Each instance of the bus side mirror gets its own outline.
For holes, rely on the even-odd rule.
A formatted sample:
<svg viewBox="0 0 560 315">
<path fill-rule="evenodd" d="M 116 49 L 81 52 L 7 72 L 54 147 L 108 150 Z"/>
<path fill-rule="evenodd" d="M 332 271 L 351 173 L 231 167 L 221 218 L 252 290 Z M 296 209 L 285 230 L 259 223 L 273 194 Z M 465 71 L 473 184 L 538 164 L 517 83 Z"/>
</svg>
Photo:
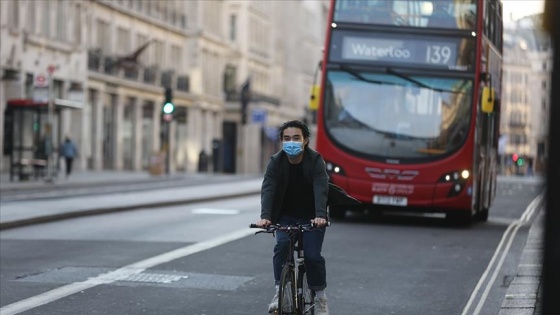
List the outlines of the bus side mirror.
<svg viewBox="0 0 560 315">
<path fill-rule="evenodd" d="M 494 89 L 490 87 L 484 87 L 482 92 L 481 109 L 483 113 L 493 113 L 494 111 L 494 106 L 495 100 L 494 93 Z"/>
<path fill-rule="evenodd" d="M 320 86 L 318 85 L 313 85 L 311 90 L 311 94 L 309 102 L 309 109 L 312 110 L 318 110 L 319 106 L 319 100 Z"/>
</svg>

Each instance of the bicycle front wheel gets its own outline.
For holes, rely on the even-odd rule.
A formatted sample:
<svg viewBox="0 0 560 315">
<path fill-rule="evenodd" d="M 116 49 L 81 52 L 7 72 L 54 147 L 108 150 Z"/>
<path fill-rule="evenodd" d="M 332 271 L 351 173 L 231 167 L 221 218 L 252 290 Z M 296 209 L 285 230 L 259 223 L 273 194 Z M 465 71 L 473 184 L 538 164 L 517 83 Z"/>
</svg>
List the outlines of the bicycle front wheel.
<svg viewBox="0 0 560 315">
<path fill-rule="evenodd" d="M 295 284 L 295 273 L 293 267 L 285 264 L 283 268 L 280 280 L 278 311 L 278 315 L 296 314 Z"/>
<path fill-rule="evenodd" d="M 314 308 L 314 292 L 309 288 L 307 280 L 307 273 L 303 267 L 298 274 L 298 289 L 301 289 L 301 293 L 298 296 L 298 304 L 301 310 L 301 314 L 308 315 L 315 315 Z"/>
</svg>

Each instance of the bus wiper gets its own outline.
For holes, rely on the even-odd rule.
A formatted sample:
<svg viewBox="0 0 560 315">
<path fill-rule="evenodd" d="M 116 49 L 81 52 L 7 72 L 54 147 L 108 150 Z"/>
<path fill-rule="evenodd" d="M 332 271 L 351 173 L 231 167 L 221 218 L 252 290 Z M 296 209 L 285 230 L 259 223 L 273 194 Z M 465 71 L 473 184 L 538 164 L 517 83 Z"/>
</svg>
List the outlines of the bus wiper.
<svg viewBox="0 0 560 315">
<path fill-rule="evenodd" d="M 443 89 L 435 88 L 423 83 L 408 76 L 404 74 L 400 73 L 389 67 L 386 68 L 386 73 L 391 74 L 413 83 L 420 87 L 428 89 L 439 92 L 449 93 L 456 94 L 464 94 L 464 92 L 460 91 L 447 90 Z"/>
<path fill-rule="evenodd" d="M 370 83 L 378 84 L 382 84 L 397 85 L 395 84 L 390 82 L 386 82 L 375 80 L 369 79 L 365 77 L 361 74 L 348 66 L 342 65 L 341 67 L 340 65 L 340 70 L 342 70 L 350 74 L 360 80 L 363 81 Z"/>
</svg>

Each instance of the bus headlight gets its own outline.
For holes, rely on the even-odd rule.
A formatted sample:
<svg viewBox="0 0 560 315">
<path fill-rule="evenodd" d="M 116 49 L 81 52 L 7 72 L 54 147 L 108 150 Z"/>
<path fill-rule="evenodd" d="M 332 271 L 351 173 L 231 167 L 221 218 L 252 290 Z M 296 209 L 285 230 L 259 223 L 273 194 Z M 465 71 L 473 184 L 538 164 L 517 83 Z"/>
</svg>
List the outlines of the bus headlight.
<svg viewBox="0 0 560 315">
<path fill-rule="evenodd" d="M 463 182 L 467 180 L 470 176 L 470 171 L 468 170 L 463 170 L 459 171 L 454 171 L 443 174 L 438 181 L 439 182 Z"/>
<path fill-rule="evenodd" d="M 438 181 L 438 182 L 443 183 L 448 183 L 452 184 L 447 196 L 448 197 L 453 197 L 459 195 L 463 190 L 470 176 L 470 171 L 465 169 L 463 170 L 458 170 L 449 172 L 442 175 Z"/>
<path fill-rule="evenodd" d="M 328 173 L 333 173 L 339 175 L 345 175 L 345 173 L 343 169 L 339 166 L 335 164 L 330 162 L 326 162 L 326 169 Z"/>
</svg>

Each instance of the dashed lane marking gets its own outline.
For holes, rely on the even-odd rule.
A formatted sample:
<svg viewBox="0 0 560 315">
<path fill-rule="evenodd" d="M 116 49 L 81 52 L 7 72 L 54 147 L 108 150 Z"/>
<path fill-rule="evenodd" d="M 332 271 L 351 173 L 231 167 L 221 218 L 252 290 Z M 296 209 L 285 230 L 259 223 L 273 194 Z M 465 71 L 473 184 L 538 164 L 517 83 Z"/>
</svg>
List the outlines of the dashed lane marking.
<svg viewBox="0 0 560 315">
<path fill-rule="evenodd" d="M 208 214 L 227 215 L 235 215 L 240 213 L 240 211 L 239 210 L 229 209 L 219 209 L 203 208 L 199 208 L 197 209 L 193 209 L 192 212 L 194 214 Z"/>
</svg>

